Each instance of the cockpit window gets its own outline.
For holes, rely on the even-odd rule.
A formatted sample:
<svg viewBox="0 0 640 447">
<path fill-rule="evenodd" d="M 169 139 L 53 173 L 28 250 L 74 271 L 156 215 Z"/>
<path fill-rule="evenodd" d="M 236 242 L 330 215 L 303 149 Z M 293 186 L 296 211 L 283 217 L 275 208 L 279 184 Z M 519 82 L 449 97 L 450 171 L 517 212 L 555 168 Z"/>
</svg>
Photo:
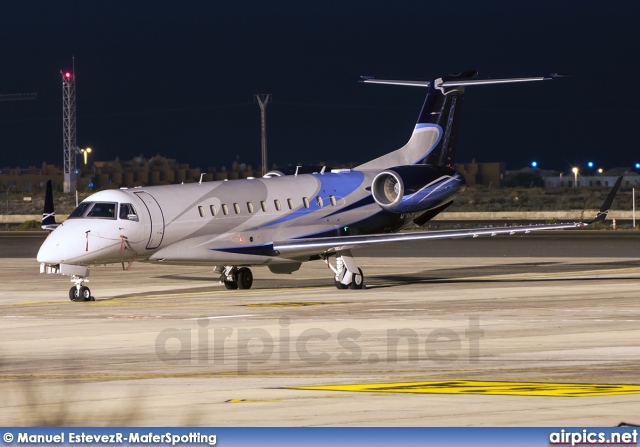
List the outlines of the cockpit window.
<svg viewBox="0 0 640 447">
<path fill-rule="evenodd" d="M 116 219 L 116 209 L 119 205 L 117 203 L 107 202 L 83 202 L 69 215 L 68 219 L 80 219 L 88 217 L 103 219 Z"/>
<path fill-rule="evenodd" d="M 125 220 L 137 220 L 137 214 L 132 204 L 125 203 L 121 203 L 123 204 L 120 204 L 119 214 L 119 218 Z"/>
<path fill-rule="evenodd" d="M 105 202 L 83 202 L 69 215 L 68 219 L 79 218 L 92 218 L 115 219 L 116 215 L 117 203 Z M 133 211 L 134 215 L 135 211 Z"/>
<path fill-rule="evenodd" d="M 116 213 L 117 203 L 96 202 L 91 209 L 87 212 L 85 217 L 90 218 L 95 218 L 116 219 Z"/>
<path fill-rule="evenodd" d="M 95 202 L 83 202 L 78 205 L 78 207 L 69 215 L 68 219 L 76 218 L 82 218 L 85 213 L 94 203 Z"/>
</svg>

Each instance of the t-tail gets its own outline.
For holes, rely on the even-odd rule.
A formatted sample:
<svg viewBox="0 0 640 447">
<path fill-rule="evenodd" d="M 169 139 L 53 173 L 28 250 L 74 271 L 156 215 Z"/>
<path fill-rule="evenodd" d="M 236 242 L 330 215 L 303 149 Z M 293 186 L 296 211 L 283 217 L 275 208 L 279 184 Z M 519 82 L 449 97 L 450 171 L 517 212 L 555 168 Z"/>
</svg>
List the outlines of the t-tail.
<svg viewBox="0 0 640 447">
<path fill-rule="evenodd" d="M 51 180 L 48 180 L 46 186 L 44 206 L 42 220 L 42 228 L 46 230 L 54 230 L 58 225 L 56 222 L 55 217 L 53 197 L 52 188 L 52 184 Z"/>
<path fill-rule="evenodd" d="M 465 88 L 470 86 L 550 80 L 563 75 L 557 74 L 539 77 L 476 80 L 477 71 L 470 71 L 452 75 L 429 81 L 384 80 L 364 76 L 361 82 L 370 83 L 409 86 L 428 88 L 428 92 L 417 122 L 411 137 L 405 146 L 361 165 L 356 169 L 367 170 L 386 169 L 391 167 L 422 164 L 432 166 L 453 168 L 456 147 L 458 127 L 460 119 Z"/>
</svg>

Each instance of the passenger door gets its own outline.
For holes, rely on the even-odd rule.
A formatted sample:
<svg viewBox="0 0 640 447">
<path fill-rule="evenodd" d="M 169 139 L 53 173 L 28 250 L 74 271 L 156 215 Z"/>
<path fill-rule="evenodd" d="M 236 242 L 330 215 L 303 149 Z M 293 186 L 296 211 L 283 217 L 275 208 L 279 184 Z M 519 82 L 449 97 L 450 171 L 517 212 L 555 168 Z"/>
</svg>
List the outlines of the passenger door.
<svg viewBox="0 0 640 447">
<path fill-rule="evenodd" d="M 142 200 L 146 207 L 150 217 L 150 235 L 148 243 L 146 247 L 148 249 L 154 249 L 159 247 L 162 241 L 164 234 L 164 217 L 161 209 L 158 203 L 153 196 L 146 192 L 135 192 L 135 194 Z"/>
</svg>

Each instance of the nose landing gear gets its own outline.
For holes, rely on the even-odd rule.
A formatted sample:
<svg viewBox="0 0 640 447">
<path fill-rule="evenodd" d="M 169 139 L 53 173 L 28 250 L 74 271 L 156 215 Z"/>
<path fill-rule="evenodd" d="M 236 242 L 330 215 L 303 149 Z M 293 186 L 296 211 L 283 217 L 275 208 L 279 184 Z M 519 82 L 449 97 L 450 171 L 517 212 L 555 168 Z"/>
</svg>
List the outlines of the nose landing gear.
<svg viewBox="0 0 640 447">
<path fill-rule="evenodd" d="M 84 277 L 73 275 L 71 280 L 75 285 L 70 288 L 69 293 L 69 297 L 71 301 L 95 301 L 95 298 L 91 294 L 89 287 L 84 286 L 84 282 L 89 282 L 89 280 Z"/>
</svg>

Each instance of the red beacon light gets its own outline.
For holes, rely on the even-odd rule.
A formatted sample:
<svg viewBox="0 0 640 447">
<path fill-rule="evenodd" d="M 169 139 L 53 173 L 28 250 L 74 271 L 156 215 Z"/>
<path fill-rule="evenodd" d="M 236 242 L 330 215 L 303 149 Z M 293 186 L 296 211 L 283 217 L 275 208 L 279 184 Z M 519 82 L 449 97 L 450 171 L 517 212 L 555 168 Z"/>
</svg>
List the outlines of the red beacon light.
<svg viewBox="0 0 640 447">
<path fill-rule="evenodd" d="M 71 79 L 72 77 L 72 73 L 70 72 L 65 72 L 64 75 L 65 79 Z"/>
</svg>

